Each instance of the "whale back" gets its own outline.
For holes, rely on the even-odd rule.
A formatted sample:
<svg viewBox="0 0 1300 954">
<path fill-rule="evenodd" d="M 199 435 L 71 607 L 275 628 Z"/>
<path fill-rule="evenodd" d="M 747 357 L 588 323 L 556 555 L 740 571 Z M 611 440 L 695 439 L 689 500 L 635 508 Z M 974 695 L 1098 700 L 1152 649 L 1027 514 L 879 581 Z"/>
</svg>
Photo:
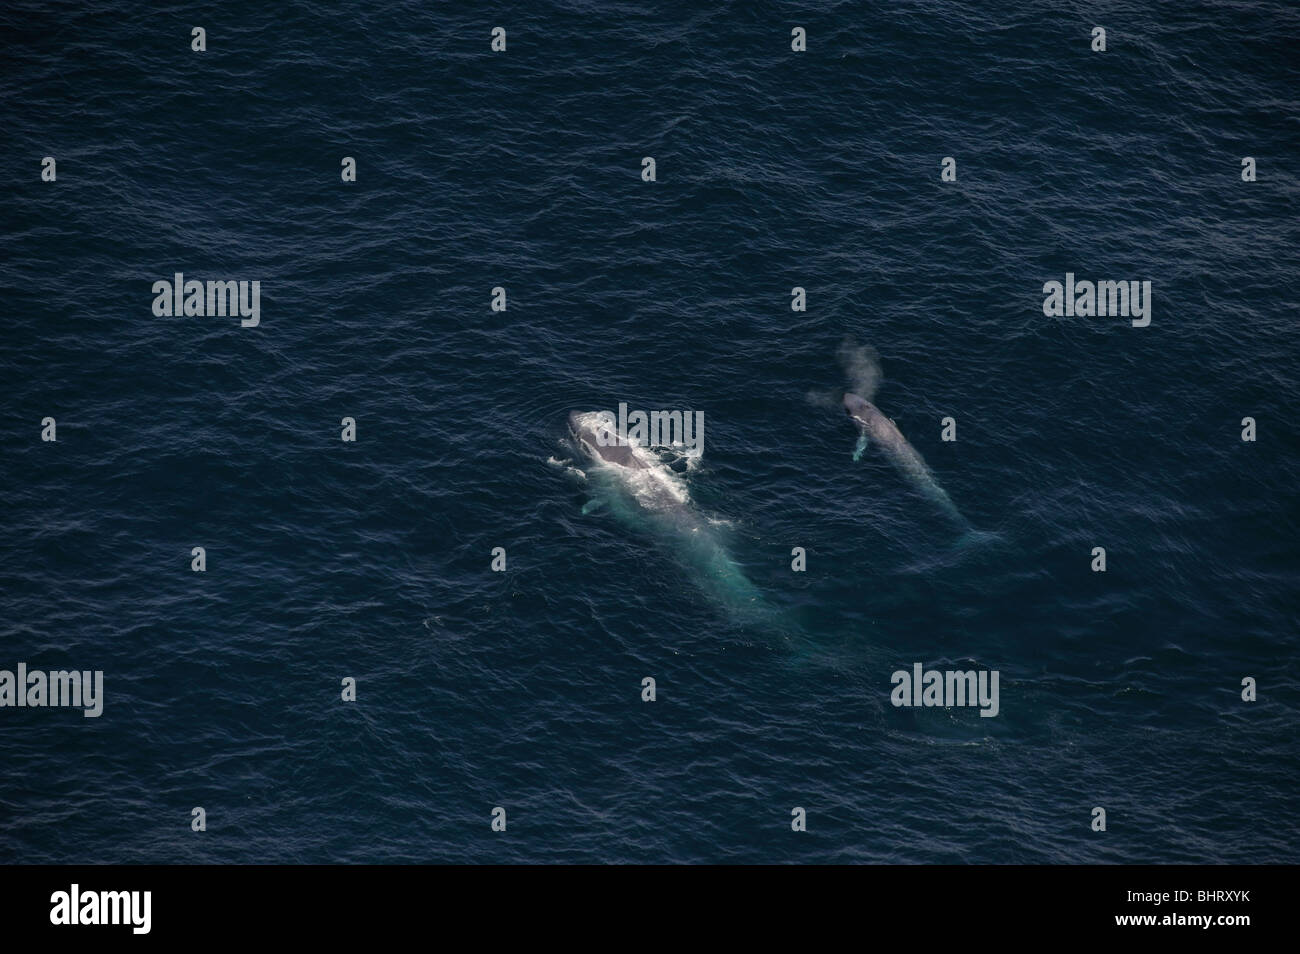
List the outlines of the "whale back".
<svg viewBox="0 0 1300 954">
<path fill-rule="evenodd" d="M 573 412 L 570 416 L 570 428 L 574 438 L 589 454 L 606 462 L 632 470 L 643 470 L 651 467 L 651 463 L 635 452 L 633 446 L 617 444 L 615 431 L 596 414 Z"/>
<path fill-rule="evenodd" d="M 891 420 L 882 413 L 875 405 L 855 394 L 850 393 L 845 395 L 843 402 L 846 413 L 862 430 L 869 438 L 884 446 L 891 447 L 909 446 L 906 440 Z"/>
</svg>

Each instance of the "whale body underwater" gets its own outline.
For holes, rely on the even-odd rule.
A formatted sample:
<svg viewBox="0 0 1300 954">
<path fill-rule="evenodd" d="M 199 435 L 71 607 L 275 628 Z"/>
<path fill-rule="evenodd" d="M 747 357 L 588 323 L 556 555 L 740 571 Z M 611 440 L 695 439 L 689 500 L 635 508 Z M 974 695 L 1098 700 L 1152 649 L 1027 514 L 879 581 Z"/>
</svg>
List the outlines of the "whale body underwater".
<svg viewBox="0 0 1300 954">
<path fill-rule="evenodd" d="M 869 442 L 874 442 L 906 479 L 960 526 L 969 530 L 969 524 L 931 472 L 921 455 L 910 444 L 891 420 L 869 401 L 853 393 L 846 393 L 843 399 L 844 411 L 858 427 L 860 436 L 854 454 L 854 460 L 859 459 Z"/>
</svg>

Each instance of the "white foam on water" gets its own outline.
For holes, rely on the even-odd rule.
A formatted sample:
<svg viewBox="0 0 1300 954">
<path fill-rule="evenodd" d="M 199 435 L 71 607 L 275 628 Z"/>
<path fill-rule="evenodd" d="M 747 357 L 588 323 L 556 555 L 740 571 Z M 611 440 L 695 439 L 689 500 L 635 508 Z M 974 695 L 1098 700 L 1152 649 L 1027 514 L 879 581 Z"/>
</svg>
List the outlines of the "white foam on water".
<svg viewBox="0 0 1300 954">
<path fill-rule="evenodd" d="M 570 460 L 562 460 L 552 456 L 547 459 L 546 463 L 550 466 L 583 480 L 587 479 L 585 471 L 578 467 Z"/>
</svg>

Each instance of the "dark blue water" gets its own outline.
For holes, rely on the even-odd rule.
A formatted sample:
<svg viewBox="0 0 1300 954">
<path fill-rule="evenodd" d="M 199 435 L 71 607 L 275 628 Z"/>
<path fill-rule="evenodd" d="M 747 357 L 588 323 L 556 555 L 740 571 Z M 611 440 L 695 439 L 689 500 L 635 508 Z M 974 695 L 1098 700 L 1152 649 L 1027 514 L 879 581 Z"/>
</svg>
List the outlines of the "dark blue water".
<svg viewBox="0 0 1300 954">
<path fill-rule="evenodd" d="M 1300 197 L 1300 12 L 1283 0 L 1254 3 L 529 3 L 481 8 L 458 4 L 9 4 L 1 15 L 2 232 L 0 667 L 103 669 L 105 713 L 0 708 L 0 862 L 565 862 L 1293 862 L 1299 860 L 1297 598 Z M 684 538 L 634 510 L 598 509 L 566 434 L 566 413 L 620 403 L 706 412 L 705 453 L 680 476 L 711 538 L 761 594 L 767 624 L 731 606 Z M 835 352 L 845 336 L 878 351 L 884 378 L 876 397 L 972 525 L 996 537 L 963 547 L 946 517 L 874 449 L 854 463 L 852 424 L 807 396 L 848 386 Z M 890 673 L 913 665 L 1001 672 L 1000 711 L 892 707 Z M 261 326 L 226 317 L 155 317 L 151 285 L 180 271 L 190 278 L 261 280 Z M 1042 315 L 1042 284 L 1065 276 L 1153 282 L 1152 322 Z M 207 547 L 207 572 L 190 572 L 191 547 Z M 808 52 L 790 51 L 791 27 L 808 29 Z M 1089 50 L 1094 25 L 1108 28 L 1107 52 Z M 958 181 L 940 182 L 941 157 L 957 159 Z M 40 181 L 41 157 L 57 158 L 57 182 Z M 341 157 L 357 158 L 357 182 L 340 181 Z M 491 27 L 507 28 L 507 51 L 489 50 Z M 791 548 L 807 548 L 807 573 L 791 572 Z M 207 52 L 190 51 L 191 27 L 207 29 Z M 1241 181 L 1241 157 L 1257 159 L 1258 182 Z M 808 832 L 790 831 L 794 806 L 808 810 Z M 39 440 L 44 416 L 57 419 L 57 443 Z M 959 440 L 940 441 L 940 418 L 952 415 Z M 1089 570 L 1094 546 L 1107 548 L 1107 572 Z M 507 549 L 507 572 L 490 572 L 492 548 Z M 357 442 L 340 441 L 341 418 L 356 418 Z M 790 310 L 793 286 L 807 288 L 807 312 Z M 641 181 L 642 157 L 657 159 L 657 182 Z M 342 678 L 357 679 L 357 702 L 340 700 Z M 489 309 L 494 286 L 508 290 L 507 311 Z M 1245 676 L 1258 680 L 1258 702 L 1241 701 Z"/>
</svg>

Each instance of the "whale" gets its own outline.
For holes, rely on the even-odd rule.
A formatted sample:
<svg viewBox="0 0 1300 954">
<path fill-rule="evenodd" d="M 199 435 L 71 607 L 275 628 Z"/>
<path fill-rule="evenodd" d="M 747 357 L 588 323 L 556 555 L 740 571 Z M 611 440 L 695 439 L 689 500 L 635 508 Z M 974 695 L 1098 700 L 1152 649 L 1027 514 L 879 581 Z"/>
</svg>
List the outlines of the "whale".
<svg viewBox="0 0 1300 954">
<path fill-rule="evenodd" d="M 843 396 L 843 409 L 857 427 L 860 435 L 854 453 L 854 460 L 858 460 L 868 445 L 872 442 L 885 454 L 908 481 L 964 529 L 969 529 L 969 524 L 930 470 L 921 455 L 909 443 L 891 419 L 884 415 L 873 403 L 850 391 Z"/>
<path fill-rule="evenodd" d="M 672 515 L 677 519 L 690 521 L 689 496 L 680 476 L 661 461 L 650 449 L 635 443 L 621 443 L 610 421 L 598 413 L 572 411 L 569 416 L 570 433 L 576 445 L 593 461 L 607 465 L 607 471 L 620 482 L 641 507 L 649 511 Z"/>
<path fill-rule="evenodd" d="M 663 461 L 653 449 L 636 443 L 620 444 L 611 421 L 597 412 L 572 411 L 569 415 L 569 430 L 574 446 L 589 462 L 582 474 L 591 489 L 601 495 L 583 507 L 584 514 L 605 506 L 624 527 L 648 533 L 682 561 L 694 582 L 738 623 L 765 632 L 772 630 L 774 612 L 716 536 L 715 524 L 694 508 L 684 477 Z"/>
</svg>

